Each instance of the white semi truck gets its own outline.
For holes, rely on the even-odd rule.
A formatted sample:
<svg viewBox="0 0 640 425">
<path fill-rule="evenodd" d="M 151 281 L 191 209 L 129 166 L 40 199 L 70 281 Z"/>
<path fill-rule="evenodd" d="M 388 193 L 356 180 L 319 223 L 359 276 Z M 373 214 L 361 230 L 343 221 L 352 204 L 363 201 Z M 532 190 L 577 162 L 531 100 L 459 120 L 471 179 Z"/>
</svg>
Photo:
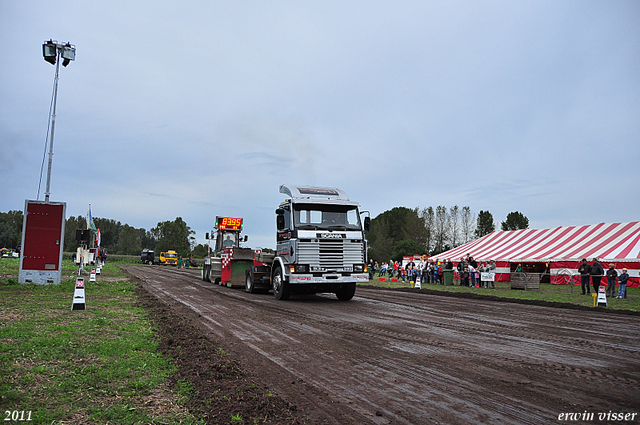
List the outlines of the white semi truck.
<svg viewBox="0 0 640 425">
<path fill-rule="evenodd" d="M 360 211 L 358 203 L 350 200 L 345 192 L 337 188 L 285 185 L 280 185 L 280 192 L 287 196 L 276 211 L 277 237 L 276 253 L 257 253 L 253 266 L 246 271 L 245 291 L 250 292 L 262 290 L 272 290 L 276 299 L 285 301 L 292 294 L 335 293 L 339 300 L 349 301 L 354 295 L 357 282 L 368 282 L 366 254 L 367 248 L 364 232 L 370 228 L 370 218 L 367 211 Z M 361 213 L 366 215 L 361 221 Z"/>
<path fill-rule="evenodd" d="M 368 211 L 360 211 L 358 203 L 350 200 L 346 193 L 337 188 L 285 185 L 280 185 L 280 192 L 288 196 L 276 210 L 277 244 L 276 252 L 271 253 L 239 247 L 242 219 L 216 217 L 216 250 L 213 256 L 204 259 L 203 280 L 229 286 L 239 286 L 243 283 L 247 293 L 272 291 L 277 300 L 286 300 L 293 294 L 335 293 L 339 300 L 348 301 L 354 296 L 357 282 L 369 282 L 366 254 L 367 246 L 364 233 L 371 226 Z M 223 221 L 234 224 L 230 226 L 222 226 Z M 227 246 L 223 245 L 230 238 L 232 242 Z M 366 215 L 361 221 L 361 213 Z"/>
</svg>

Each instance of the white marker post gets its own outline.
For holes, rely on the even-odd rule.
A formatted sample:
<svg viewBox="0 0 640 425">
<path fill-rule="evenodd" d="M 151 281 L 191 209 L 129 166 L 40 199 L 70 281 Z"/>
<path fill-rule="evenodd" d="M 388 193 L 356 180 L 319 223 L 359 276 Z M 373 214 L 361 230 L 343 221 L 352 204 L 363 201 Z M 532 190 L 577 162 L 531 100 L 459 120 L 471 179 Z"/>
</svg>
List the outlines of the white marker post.
<svg viewBox="0 0 640 425">
<path fill-rule="evenodd" d="M 72 311 L 79 310 L 86 310 L 85 293 L 85 285 L 84 278 L 79 277 L 81 278 L 77 278 L 74 293 L 71 309 Z"/>
<path fill-rule="evenodd" d="M 96 282 L 96 269 L 92 269 L 90 275 L 89 283 L 90 282 Z"/>
<path fill-rule="evenodd" d="M 607 307 L 606 291 L 606 287 L 601 285 L 599 287 L 596 304 L 598 306 L 602 306 Z"/>
<path fill-rule="evenodd" d="M 416 279 L 414 288 L 421 289 L 421 278 L 420 276 L 416 276 Z"/>
</svg>

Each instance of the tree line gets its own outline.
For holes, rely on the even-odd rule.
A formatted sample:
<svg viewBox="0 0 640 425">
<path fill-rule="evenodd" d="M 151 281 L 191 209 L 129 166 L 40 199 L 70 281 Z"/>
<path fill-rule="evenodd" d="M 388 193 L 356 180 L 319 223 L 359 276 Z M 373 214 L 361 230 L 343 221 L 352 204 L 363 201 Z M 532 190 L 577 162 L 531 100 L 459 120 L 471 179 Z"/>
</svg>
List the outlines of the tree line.
<svg viewBox="0 0 640 425">
<path fill-rule="evenodd" d="M 106 248 L 108 253 L 126 255 L 140 255 L 141 251 L 146 248 L 159 252 L 170 250 L 174 250 L 181 256 L 186 258 L 190 256 L 201 258 L 207 253 L 207 246 L 195 244 L 195 233 L 180 216 L 173 221 L 158 222 L 156 227 L 147 230 L 143 228 L 136 228 L 112 219 L 100 218 L 93 218 L 94 226 L 100 230 L 101 246 Z M 65 252 L 72 252 L 76 250 L 79 244 L 76 238 L 76 229 L 86 229 L 88 224 L 84 216 L 71 217 L 66 220 L 64 248 Z"/>
<path fill-rule="evenodd" d="M 456 205 L 448 208 L 444 206 L 417 208 L 396 207 L 380 214 L 371 221 L 371 227 L 367 235 L 367 240 L 369 244 L 369 258 L 379 262 L 393 260 L 400 261 L 402 257 L 419 254 L 434 255 L 456 247 L 486 235 L 494 231 L 495 227 L 493 216 L 489 211 L 480 211 L 477 215 L 471 211 L 469 206 L 460 207 Z M 516 211 L 508 214 L 505 221 L 501 222 L 501 230 L 515 230 L 528 228 L 529 220 L 521 213 Z"/>
<path fill-rule="evenodd" d="M 22 235 L 23 213 L 22 211 L 13 210 L 6 213 L 0 213 L 0 248 L 16 249 L 20 246 Z"/>
<path fill-rule="evenodd" d="M 110 254 L 131 255 L 139 255 L 144 248 L 152 249 L 158 252 L 170 250 L 175 250 L 180 255 L 186 258 L 190 255 L 199 258 L 205 257 L 208 248 L 203 244 L 195 245 L 195 233 L 180 216 L 173 221 L 159 222 L 153 229 L 136 228 L 112 219 L 100 218 L 93 218 L 94 226 L 100 230 L 101 240 L 101 246 L 105 247 Z M 15 210 L 0 214 L 0 248 L 16 249 L 21 245 L 24 212 Z M 66 218 L 65 224 L 64 247 L 64 252 L 74 252 L 78 247 L 79 243 L 76 239 L 76 229 L 88 229 L 86 217 L 80 216 Z M 95 233 L 93 238 L 95 242 Z"/>
<path fill-rule="evenodd" d="M 489 211 L 480 211 L 476 216 L 467 205 L 461 208 L 456 205 L 449 208 L 442 206 L 410 209 L 405 207 L 396 207 L 380 214 L 371 221 L 371 227 L 367 235 L 369 246 L 369 257 L 376 261 L 401 260 L 403 256 L 418 254 L 435 255 L 495 231 L 494 219 Z M 207 245 L 195 244 L 194 232 L 180 216 L 173 221 L 159 222 L 153 229 L 136 228 L 112 219 L 100 218 L 93 218 L 94 225 L 100 229 L 101 243 L 111 254 L 132 255 L 139 255 L 144 247 L 158 252 L 174 249 L 184 258 L 190 255 L 196 258 L 203 258 L 207 252 Z M 17 248 L 21 242 L 23 211 L 10 211 L 6 213 L 0 213 L 0 247 Z M 77 248 L 76 229 L 87 229 L 87 222 L 84 216 L 66 218 L 64 245 L 64 252 L 74 252 Z M 501 222 L 502 230 L 528 229 L 529 221 L 521 212 L 513 212 L 508 214 L 505 221 Z"/>
</svg>

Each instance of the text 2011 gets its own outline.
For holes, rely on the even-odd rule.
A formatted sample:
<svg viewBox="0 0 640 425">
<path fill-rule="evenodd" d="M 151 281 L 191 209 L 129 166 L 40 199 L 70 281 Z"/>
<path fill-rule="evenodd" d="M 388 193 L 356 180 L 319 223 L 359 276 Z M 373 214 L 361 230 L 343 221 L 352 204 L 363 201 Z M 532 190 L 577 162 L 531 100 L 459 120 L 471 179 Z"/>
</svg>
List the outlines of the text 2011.
<svg viewBox="0 0 640 425">
<path fill-rule="evenodd" d="M 31 421 L 31 411 L 19 411 L 17 410 L 11 411 L 8 410 L 4 412 L 5 416 L 4 421 L 16 421 L 14 422 L 23 421 Z"/>
</svg>

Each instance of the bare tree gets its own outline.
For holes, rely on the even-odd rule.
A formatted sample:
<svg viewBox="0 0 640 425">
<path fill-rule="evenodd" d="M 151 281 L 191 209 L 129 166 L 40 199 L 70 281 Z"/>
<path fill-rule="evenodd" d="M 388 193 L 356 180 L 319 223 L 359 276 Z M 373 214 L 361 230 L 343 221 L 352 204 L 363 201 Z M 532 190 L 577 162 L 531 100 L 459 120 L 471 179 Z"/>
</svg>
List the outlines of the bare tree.
<svg viewBox="0 0 640 425">
<path fill-rule="evenodd" d="M 450 228 L 450 239 L 452 248 L 460 245 L 460 211 L 459 207 L 456 205 L 449 208 L 450 225 L 449 230 Z"/>
<path fill-rule="evenodd" d="M 431 206 L 427 208 L 423 208 L 420 214 L 422 220 L 425 228 L 425 244 L 426 252 L 432 254 L 435 229 L 434 230 L 435 222 L 435 215 L 433 207 Z"/>
<path fill-rule="evenodd" d="M 471 241 L 475 232 L 475 224 L 476 220 L 475 215 L 471 210 L 469 206 L 463 206 L 461 214 L 461 222 L 462 242 L 463 244 Z"/>
<path fill-rule="evenodd" d="M 433 237 L 434 243 L 434 253 L 440 253 L 445 251 L 447 240 L 448 242 L 448 229 L 449 215 L 446 207 L 442 206 L 438 206 L 435 212 L 434 233 Z"/>
</svg>

